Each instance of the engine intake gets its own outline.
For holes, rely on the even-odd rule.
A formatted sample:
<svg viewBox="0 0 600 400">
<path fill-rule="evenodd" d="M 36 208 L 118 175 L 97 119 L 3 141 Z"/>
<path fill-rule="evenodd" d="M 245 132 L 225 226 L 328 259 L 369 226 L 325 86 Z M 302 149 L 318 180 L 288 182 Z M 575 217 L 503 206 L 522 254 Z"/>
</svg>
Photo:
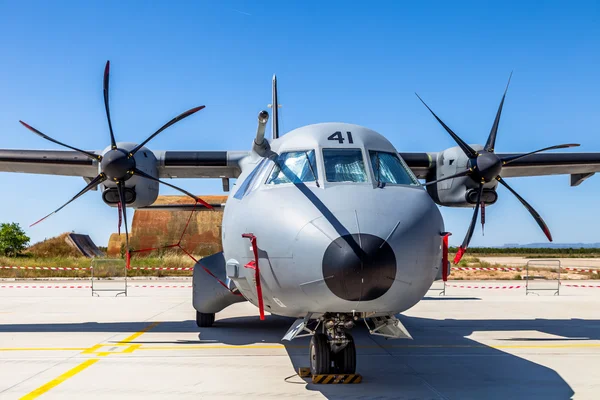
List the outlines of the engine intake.
<svg viewBox="0 0 600 400">
<path fill-rule="evenodd" d="M 105 203 L 109 205 L 114 205 L 119 203 L 120 201 L 118 190 L 115 188 L 107 188 L 102 194 L 102 198 Z M 136 193 L 135 188 L 129 188 L 124 188 L 125 201 L 127 205 L 134 203 L 136 199 Z"/>
<path fill-rule="evenodd" d="M 497 200 L 498 196 L 495 189 L 484 189 L 482 195 L 482 200 L 486 205 L 490 205 L 494 204 Z M 478 190 L 472 189 L 466 192 L 466 201 L 471 204 L 476 204 L 478 195 Z"/>
</svg>

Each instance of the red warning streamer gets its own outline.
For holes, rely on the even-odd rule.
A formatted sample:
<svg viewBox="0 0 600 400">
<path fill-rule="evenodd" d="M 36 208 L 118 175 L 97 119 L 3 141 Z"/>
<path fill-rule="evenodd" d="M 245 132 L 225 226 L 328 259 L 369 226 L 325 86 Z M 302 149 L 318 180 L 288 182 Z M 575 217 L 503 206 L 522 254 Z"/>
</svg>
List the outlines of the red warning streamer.
<svg viewBox="0 0 600 400">
<path fill-rule="evenodd" d="M 264 308 L 261 283 L 259 264 L 258 250 L 256 236 L 251 233 L 243 234 L 242 233 L 242 237 L 250 239 L 255 259 L 246 264 L 245 268 L 255 269 L 255 278 L 257 293 L 259 309 L 260 317 L 261 321 L 265 319 L 264 312 Z"/>
<path fill-rule="evenodd" d="M 442 239 L 443 252 L 442 265 L 442 278 L 445 283 L 448 279 L 449 272 L 448 259 L 448 244 L 449 238 L 452 234 L 448 232 L 445 232 L 441 234 L 443 235 Z"/>
</svg>

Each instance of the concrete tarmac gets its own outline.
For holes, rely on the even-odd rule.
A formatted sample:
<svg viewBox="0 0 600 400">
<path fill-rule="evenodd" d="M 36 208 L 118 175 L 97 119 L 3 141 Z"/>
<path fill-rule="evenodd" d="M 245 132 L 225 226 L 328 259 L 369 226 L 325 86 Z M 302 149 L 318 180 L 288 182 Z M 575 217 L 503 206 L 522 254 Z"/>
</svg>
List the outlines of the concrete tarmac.
<svg viewBox="0 0 600 400">
<path fill-rule="evenodd" d="M 308 365 L 308 338 L 282 344 L 280 339 L 294 320 L 272 316 L 261 322 L 256 308 L 247 303 L 236 304 L 218 315 L 214 328 L 196 328 L 191 300 L 190 281 L 172 281 L 133 282 L 127 297 L 91 296 L 90 288 L 69 288 L 83 282 L 51 282 L 52 288 L 42 287 L 51 284 L 40 282 L 0 282 L 0 398 L 115 398 L 264 399 L 271 398 L 388 399 L 599 399 L 600 395 L 600 289 L 600 281 L 575 282 L 589 287 L 562 287 L 560 296 L 552 296 L 550 290 L 526 297 L 523 282 L 452 282 L 443 297 L 434 290 L 421 302 L 400 318 L 414 337 L 412 341 L 392 341 L 372 336 L 361 326 L 353 330 L 358 349 L 358 372 L 364 376 L 364 383 L 356 385 L 315 385 L 294 375 L 296 368 Z"/>
</svg>

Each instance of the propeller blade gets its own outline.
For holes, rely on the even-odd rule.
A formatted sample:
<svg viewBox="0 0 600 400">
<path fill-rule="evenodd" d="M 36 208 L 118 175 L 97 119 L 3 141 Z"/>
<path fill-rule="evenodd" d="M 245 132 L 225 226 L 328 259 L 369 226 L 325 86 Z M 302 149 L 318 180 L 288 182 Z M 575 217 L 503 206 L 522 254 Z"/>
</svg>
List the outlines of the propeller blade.
<svg viewBox="0 0 600 400">
<path fill-rule="evenodd" d="M 528 153 L 509 157 L 502 159 L 503 165 L 506 165 L 517 160 L 527 157 L 534 154 L 546 151 L 565 148 L 578 147 L 581 145 L 579 144 L 560 144 L 562 145 L 558 145 L 545 148 Z"/>
<path fill-rule="evenodd" d="M 480 183 L 479 188 L 478 197 L 477 195 L 477 200 L 471 222 L 464 240 L 457 253 L 454 260 L 454 264 L 458 264 L 466 251 L 473 235 L 475 226 L 478 218 L 481 201 L 483 190 L 484 185 Z"/>
<path fill-rule="evenodd" d="M 110 63 L 109 59 L 106 64 L 104 72 L 103 87 L 104 101 L 105 107 L 108 123 L 110 134 L 111 143 L 111 147 L 113 150 L 117 148 L 112 126 L 109 107 L 109 81 Z"/>
<path fill-rule="evenodd" d="M 415 93 L 419 100 L 423 103 L 436 119 L 444 128 L 448 132 L 458 145 L 464 152 L 469 158 L 473 158 L 477 157 L 477 152 L 473 149 L 466 143 L 447 126 L 433 111 L 421 98 L 417 93 Z"/>
<path fill-rule="evenodd" d="M 138 175 L 143 177 L 160 183 L 170 187 L 179 191 L 194 199 L 197 202 L 201 203 L 205 207 L 209 209 L 213 209 L 213 206 L 209 204 L 203 200 L 187 191 L 174 185 L 168 183 L 152 176 L 136 168 L 133 172 Z"/>
<path fill-rule="evenodd" d="M 498 110 L 492 127 L 484 149 L 489 152 L 494 152 L 496 138 L 500 119 L 506 94 L 509 86 L 512 75 L 512 72 L 511 72 L 501 101 Z"/>
<path fill-rule="evenodd" d="M 122 180 L 118 180 L 120 181 L 117 181 L 117 189 L 119 196 L 120 202 L 122 206 L 120 208 L 122 212 L 124 225 L 125 226 L 126 240 L 126 251 L 128 254 L 130 249 L 129 244 L 129 240 L 127 220 L 126 209 L 125 195 L 124 188 L 124 183 Z"/>
<path fill-rule="evenodd" d="M 546 236 L 550 242 L 553 240 L 550 232 L 548 227 L 542 218 L 537 211 L 516 192 L 508 185 L 504 179 L 499 176 L 496 179 L 514 195 L 523 205 L 529 212 L 535 220 Z"/>
<path fill-rule="evenodd" d="M 103 182 L 107 179 L 103 172 L 101 173 L 93 179 L 89 184 L 66 203 L 54 211 L 29 226 L 31 227 L 41 222 L 52 215 L 57 213 L 69 204 L 99 184 Z"/>
<path fill-rule="evenodd" d="M 179 115 L 168 122 L 159 129 L 140 144 L 133 149 L 129 154 L 130 158 L 141 148 L 160 133 L 169 127 L 191 115 L 201 110 L 206 107 L 204 105 L 197 107 L 193 108 Z"/>
<path fill-rule="evenodd" d="M 85 155 L 90 158 L 96 160 L 101 161 L 103 156 L 86 151 L 82 150 L 66 144 L 58 141 L 44 134 L 21 120 L 19 122 L 25 127 L 37 135 L 47 140 L 62 146 L 73 150 Z"/>
<path fill-rule="evenodd" d="M 471 171 L 471 169 L 470 169 L 463 171 L 453 175 L 444 177 L 437 180 L 431 181 L 424 184 L 422 185 L 425 186 L 426 186 L 434 184 L 447 180 L 451 179 L 468 175 Z"/>
</svg>

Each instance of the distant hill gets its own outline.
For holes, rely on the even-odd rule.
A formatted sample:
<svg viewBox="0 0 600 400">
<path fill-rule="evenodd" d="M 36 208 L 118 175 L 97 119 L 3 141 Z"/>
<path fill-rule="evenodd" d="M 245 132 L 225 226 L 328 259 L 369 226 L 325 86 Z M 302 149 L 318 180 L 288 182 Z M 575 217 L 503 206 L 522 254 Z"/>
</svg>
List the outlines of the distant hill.
<svg viewBox="0 0 600 400">
<path fill-rule="evenodd" d="M 537 243 L 523 244 L 509 243 L 502 246 L 498 246 L 498 248 L 558 248 L 571 248 L 575 249 L 582 248 L 600 248 L 600 243 L 549 243 Z"/>
</svg>

